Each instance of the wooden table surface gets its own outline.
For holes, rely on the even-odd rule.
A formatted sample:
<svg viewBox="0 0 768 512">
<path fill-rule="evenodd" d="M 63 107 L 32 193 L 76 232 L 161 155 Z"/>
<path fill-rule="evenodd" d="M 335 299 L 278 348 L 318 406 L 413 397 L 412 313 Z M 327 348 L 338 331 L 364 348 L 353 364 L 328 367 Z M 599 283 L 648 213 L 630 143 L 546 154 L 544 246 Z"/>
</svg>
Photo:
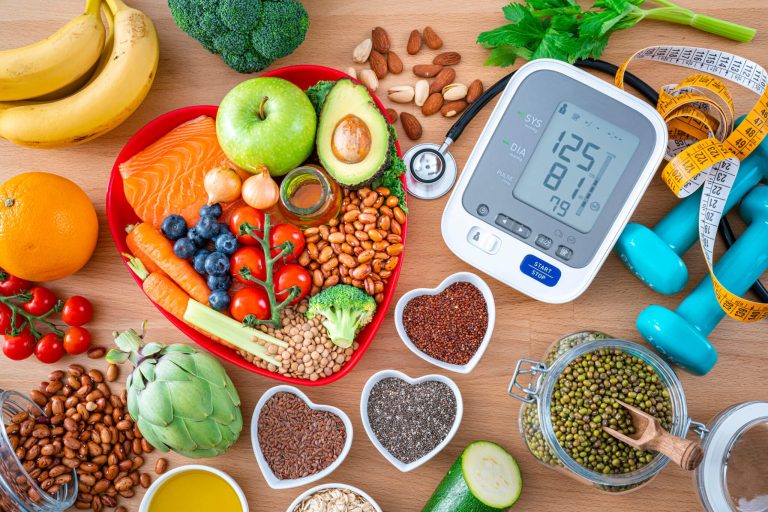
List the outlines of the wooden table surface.
<svg viewBox="0 0 768 512">
<path fill-rule="evenodd" d="M 497 317 L 492 343 L 478 367 L 468 376 L 450 375 L 462 389 L 465 411 L 460 430 L 448 447 L 430 462 L 410 474 L 402 474 L 381 457 L 366 436 L 359 417 L 359 398 L 364 383 L 374 372 L 392 367 L 417 377 L 437 370 L 409 352 L 399 339 L 390 313 L 365 357 L 349 375 L 329 387 L 304 389 L 312 400 L 341 407 L 354 421 L 354 443 L 348 458 L 326 482 L 346 482 L 368 491 L 387 512 L 418 512 L 461 449 L 474 439 L 491 439 L 504 445 L 516 456 L 522 468 L 525 490 L 515 510 L 642 511 L 687 511 L 700 509 L 691 475 L 670 466 L 646 488 L 621 498 L 602 495 L 544 468 L 525 450 L 517 427 L 519 403 L 506 395 L 506 386 L 519 357 L 539 358 L 554 339 L 576 330 L 598 329 L 628 340 L 642 341 L 633 324 L 640 310 L 653 303 L 675 308 L 685 294 L 663 298 L 641 285 L 612 254 L 588 291 L 572 304 L 550 305 L 536 302 L 487 277 L 496 299 Z M 146 11 L 155 22 L 161 39 L 161 60 L 154 86 L 142 106 L 123 125 L 97 140 L 77 147 L 36 151 L 0 141 L 0 182 L 23 171 L 47 171 L 62 174 L 82 186 L 96 205 L 101 225 L 99 244 L 91 261 L 79 274 L 52 284 L 60 294 L 83 294 L 93 301 L 97 313 L 91 326 L 98 344 L 109 345 L 112 330 L 139 326 L 147 318 L 151 339 L 180 343 L 187 340 L 149 303 L 120 260 L 107 229 L 104 193 L 115 156 L 131 135 L 148 121 L 165 112 L 186 105 L 217 104 L 228 90 L 244 79 L 176 27 L 163 0 L 129 0 L 131 4 Z M 432 60 L 429 50 L 408 59 L 404 46 L 411 29 L 432 25 L 445 40 L 445 49 L 462 53 L 457 80 L 467 82 L 480 77 L 488 87 L 506 71 L 481 66 L 487 52 L 473 44 L 478 33 L 502 24 L 501 2 L 444 0 L 306 0 L 312 24 L 303 47 L 275 66 L 309 63 L 344 69 L 351 65 L 352 50 L 376 24 L 387 28 L 407 66 Z M 692 418 L 706 422 L 728 406 L 745 400 L 768 399 L 765 377 L 768 366 L 766 323 L 742 324 L 725 319 L 711 337 L 720 354 L 720 362 L 706 378 L 680 372 Z M 652 44 L 685 44 L 730 50 L 768 65 L 768 7 L 763 0 L 680 0 L 685 4 L 711 15 L 754 24 L 759 32 L 754 42 L 741 45 L 682 27 L 648 21 L 613 37 L 604 58 L 620 62 L 633 51 Z M 395 299 L 412 288 L 434 286 L 451 273 L 471 269 L 446 249 L 440 234 L 440 218 L 446 199 L 428 202 L 412 199 L 406 256 Z M 225 364 L 241 395 L 247 428 L 230 454 L 203 462 L 227 471 L 244 487 L 252 511 L 280 512 L 304 489 L 276 491 L 267 488 L 253 456 L 247 422 L 260 395 L 276 382 Z M 42 39 L 76 14 L 83 4 L 81 0 L 28 0 L 21 2 L 0 1 L 0 48 L 16 47 Z M 18 364 L 0 357 L 0 388 L 29 392 L 51 369 L 33 359 Z M 653 224 L 677 201 L 657 177 L 643 199 L 633 220 Z M 687 73 L 672 67 L 640 63 L 631 69 L 656 87 L 679 79 Z M 489 113 L 487 108 L 451 149 L 462 167 Z M 423 141 L 441 141 L 451 122 L 438 116 L 425 120 Z M 685 257 L 691 276 L 688 291 L 706 272 L 698 248 Z M 734 86 L 739 114 L 752 105 L 754 97 Z M 398 77 L 387 77 L 384 86 L 413 83 L 416 79 L 407 71 Z M 172 466 L 192 462 L 171 454 Z M 89 363 L 85 358 L 63 360 L 61 366 L 74 362 Z M 139 497 L 127 504 L 130 510 L 138 510 Z M 411 144 L 402 139 L 404 151 Z"/>
</svg>

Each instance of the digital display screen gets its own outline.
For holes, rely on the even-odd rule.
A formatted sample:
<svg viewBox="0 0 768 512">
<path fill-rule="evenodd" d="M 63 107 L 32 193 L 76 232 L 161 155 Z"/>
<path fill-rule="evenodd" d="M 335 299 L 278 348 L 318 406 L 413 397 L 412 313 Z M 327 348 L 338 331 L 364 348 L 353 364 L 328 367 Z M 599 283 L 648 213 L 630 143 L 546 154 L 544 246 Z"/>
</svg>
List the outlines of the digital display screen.
<svg viewBox="0 0 768 512">
<path fill-rule="evenodd" d="M 559 103 L 553 115 L 513 191 L 513 195 L 519 200 L 583 233 L 588 233 L 594 226 L 602 210 L 627 167 L 640 142 L 637 136 L 567 101 Z"/>
</svg>

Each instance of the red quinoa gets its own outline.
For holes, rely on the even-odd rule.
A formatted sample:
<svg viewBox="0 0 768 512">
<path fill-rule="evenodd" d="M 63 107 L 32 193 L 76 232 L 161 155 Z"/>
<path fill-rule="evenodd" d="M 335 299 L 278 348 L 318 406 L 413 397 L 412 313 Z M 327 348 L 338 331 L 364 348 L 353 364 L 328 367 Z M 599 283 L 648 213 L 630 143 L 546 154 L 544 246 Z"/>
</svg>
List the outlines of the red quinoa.
<svg viewBox="0 0 768 512">
<path fill-rule="evenodd" d="M 477 287 L 468 282 L 456 282 L 437 295 L 421 295 L 409 301 L 403 310 L 403 325 L 409 338 L 421 351 L 434 358 L 448 363 L 462 365 L 467 363 L 477 351 L 486 333 L 488 325 L 488 314 L 487 305 L 482 293 Z"/>
</svg>

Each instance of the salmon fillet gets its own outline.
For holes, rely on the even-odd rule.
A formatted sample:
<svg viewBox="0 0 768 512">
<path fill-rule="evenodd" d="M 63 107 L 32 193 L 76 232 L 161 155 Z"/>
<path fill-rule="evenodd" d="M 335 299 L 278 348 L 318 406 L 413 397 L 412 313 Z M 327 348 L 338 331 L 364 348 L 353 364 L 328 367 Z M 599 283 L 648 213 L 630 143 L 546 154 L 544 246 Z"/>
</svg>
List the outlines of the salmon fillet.
<svg viewBox="0 0 768 512">
<path fill-rule="evenodd" d="M 179 126 L 119 166 L 123 182 L 125 196 L 140 219 L 159 229 L 164 219 L 171 214 L 183 215 L 190 227 L 197 223 L 200 207 L 207 203 L 207 194 L 204 188 L 204 178 L 206 173 L 215 167 L 224 166 L 236 168 L 243 178 L 248 175 L 231 163 L 219 146 L 214 119 L 207 116 L 201 116 Z M 229 218 L 230 211 L 244 204 L 239 200 L 222 205 L 225 212 L 222 221 Z"/>
</svg>

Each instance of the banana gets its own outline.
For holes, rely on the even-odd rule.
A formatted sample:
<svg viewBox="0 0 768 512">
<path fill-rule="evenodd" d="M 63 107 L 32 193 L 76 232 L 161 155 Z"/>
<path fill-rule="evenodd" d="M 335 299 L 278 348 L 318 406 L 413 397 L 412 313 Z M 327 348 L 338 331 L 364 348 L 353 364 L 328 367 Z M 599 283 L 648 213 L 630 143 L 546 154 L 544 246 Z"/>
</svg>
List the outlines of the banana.
<svg viewBox="0 0 768 512">
<path fill-rule="evenodd" d="M 159 42 L 153 23 L 143 12 L 129 7 L 120 0 L 106 0 L 114 16 L 114 35 L 113 48 L 102 69 L 97 68 L 95 76 L 79 91 L 61 100 L 0 108 L 0 136 L 19 145 L 38 148 L 56 147 L 82 143 L 97 137 L 111 130 L 120 124 L 136 110 L 146 96 L 153 82 L 159 59 Z"/>
<path fill-rule="evenodd" d="M 0 51 L 0 101 L 8 101 L 23 100 L 42 96 L 64 88 L 86 76 L 94 67 L 102 51 L 106 32 L 100 16 L 99 7 L 102 0 L 88 0 L 85 11 L 48 38 L 31 45 L 16 49 Z"/>
</svg>

